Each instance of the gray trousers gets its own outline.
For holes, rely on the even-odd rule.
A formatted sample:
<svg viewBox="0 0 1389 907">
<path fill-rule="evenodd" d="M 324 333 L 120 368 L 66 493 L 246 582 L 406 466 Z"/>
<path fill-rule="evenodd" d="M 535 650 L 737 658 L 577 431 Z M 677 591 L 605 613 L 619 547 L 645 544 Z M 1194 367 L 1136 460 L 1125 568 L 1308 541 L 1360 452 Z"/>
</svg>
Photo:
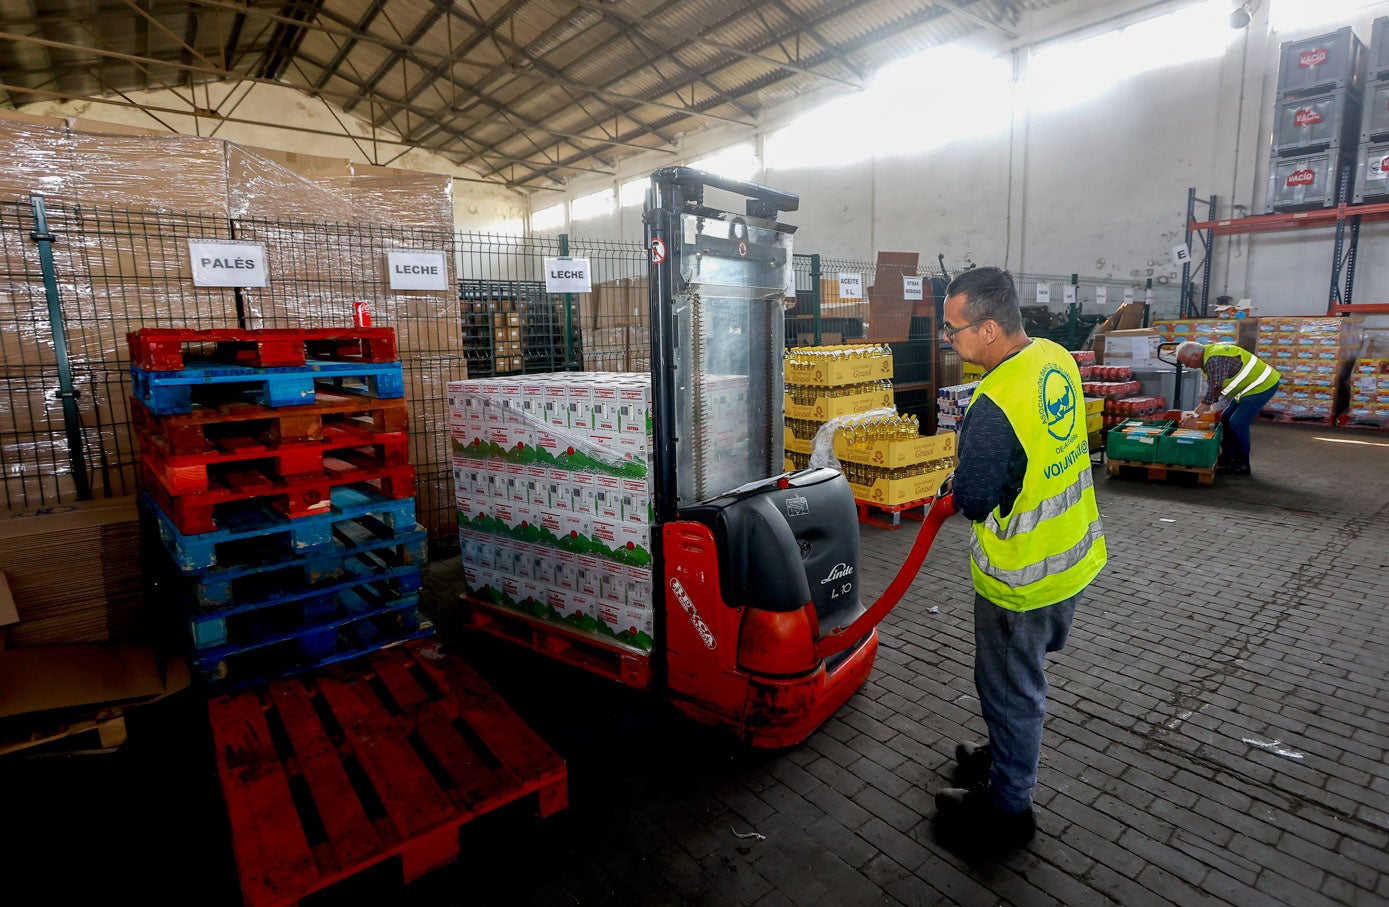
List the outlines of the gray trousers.
<svg viewBox="0 0 1389 907">
<path fill-rule="evenodd" d="M 1046 654 L 1061 650 L 1065 645 L 1080 596 L 1026 612 L 1018 612 L 997 605 L 975 593 L 975 681 L 984 720 L 988 728 L 993 761 L 989 781 L 994 804 L 1007 812 L 1020 812 L 1031 807 L 1039 761 L 1047 688 L 1044 666 Z"/>
</svg>

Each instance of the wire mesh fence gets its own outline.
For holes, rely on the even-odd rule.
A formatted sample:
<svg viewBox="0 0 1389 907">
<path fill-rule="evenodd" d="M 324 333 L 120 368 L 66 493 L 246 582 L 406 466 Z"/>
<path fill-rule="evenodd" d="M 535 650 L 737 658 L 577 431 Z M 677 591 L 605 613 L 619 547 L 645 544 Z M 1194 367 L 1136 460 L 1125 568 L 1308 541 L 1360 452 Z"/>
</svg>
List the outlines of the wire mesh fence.
<svg viewBox="0 0 1389 907">
<path fill-rule="evenodd" d="M 198 329 L 332 327 L 350 324 L 354 301 L 368 301 L 374 324 L 396 328 L 410 411 L 410 458 L 416 469 L 417 512 L 437 545 L 457 545 L 445 387 L 449 381 L 568 370 L 649 372 L 651 350 L 647 274 L 649 254 L 643 243 L 561 237 L 522 237 L 387 225 L 231 219 L 222 216 L 56 205 L 47 206 L 54 259 L 47 275 L 40 259 L 34 208 L 27 202 L 0 203 L 0 459 L 8 508 L 30 508 L 75 500 L 87 487 L 96 497 L 136 494 L 139 452 L 132 421 L 127 333 L 145 327 Z M 930 424 L 936 387 L 959 381 L 959 358 L 937 342 L 944 285 L 953 274 L 886 253 L 879 262 L 798 253 L 794 260 L 795 296 L 787 299 L 786 345 L 884 340 L 893 346 L 898 407 Z M 1031 332 L 1083 342 L 1086 325 L 1114 310 L 1132 287 L 1091 278 L 1016 274 Z M 268 287 L 196 287 L 189 242 L 230 239 L 264 244 L 270 263 Z M 402 250 L 442 252 L 450 265 L 446 290 L 392 291 L 386 253 Z M 545 290 L 545 259 L 587 258 L 593 287 L 588 293 L 552 294 Z M 77 425 L 64 417 L 60 340 L 65 344 Z M 1154 318 L 1177 307 L 1176 289 L 1156 292 Z M 1068 305 L 1065 287 L 1074 287 L 1075 305 Z"/>
</svg>

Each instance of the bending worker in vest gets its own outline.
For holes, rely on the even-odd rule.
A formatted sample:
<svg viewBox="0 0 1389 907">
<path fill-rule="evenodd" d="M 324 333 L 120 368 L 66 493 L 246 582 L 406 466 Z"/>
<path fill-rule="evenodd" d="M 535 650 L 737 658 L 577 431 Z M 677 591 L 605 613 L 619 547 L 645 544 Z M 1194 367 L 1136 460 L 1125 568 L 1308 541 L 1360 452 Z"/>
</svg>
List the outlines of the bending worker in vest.
<svg viewBox="0 0 1389 907">
<path fill-rule="evenodd" d="M 1032 801 L 1039 763 L 1047 685 L 1044 669 L 1046 655 L 1065 646 L 1080 594 L 1106 564 L 1106 545 L 1093 487 L 1079 371 L 1071 353 L 1050 340 L 1029 338 L 1023 330 L 1018 297 L 1011 275 L 997 267 L 979 267 L 960 274 L 948 285 L 941 333 L 965 360 L 987 369 L 967 409 L 961 431 L 953 490 L 958 509 L 972 522 L 971 571 L 974 586 L 975 682 L 989 738 L 987 744 L 960 743 L 956 750 L 958 787 L 936 793 L 938 834 L 968 847 L 1008 848 L 1024 843 L 1036 833 Z"/>
<path fill-rule="evenodd" d="M 1280 373 L 1248 351 L 1234 344 L 1216 343 L 1206 345 L 1188 340 L 1177 347 L 1175 356 L 1185 366 L 1204 370 L 1209 388 L 1196 409 L 1195 414 L 1211 411 L 1221 399 L 1226 400 L 1219 414 L 1224 427 L 1222 434 L 1222 451 L 1218 471 L 1241 476 L 1250 473 L 1250 425 L 1277 390 L 1281 377 Z M 1185 427 L 1195 426 L 1191 419 L 1182 422 Z"/>
</svg>

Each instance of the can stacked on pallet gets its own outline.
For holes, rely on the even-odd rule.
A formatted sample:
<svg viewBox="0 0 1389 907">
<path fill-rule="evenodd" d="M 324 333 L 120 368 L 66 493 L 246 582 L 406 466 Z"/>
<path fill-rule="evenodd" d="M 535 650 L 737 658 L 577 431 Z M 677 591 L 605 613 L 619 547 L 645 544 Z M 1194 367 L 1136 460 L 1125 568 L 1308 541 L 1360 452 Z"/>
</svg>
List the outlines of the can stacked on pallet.
<svg viewBox="0 0 1389 907">
<path fill-rule="evenodd" d="M 359 328 L 300 330 L 150 330 L 129 333 L 133 418 L 140 447 L 141 501 L 147 574 L 162 601 L 176 603 L 195 675 L 210 687 L 228 690 L 300 672 L 433 632 L 417 605 L 428 534 L 416 521 L 414 473 L 408 462 L 407 407 L 393 328 Z"/>
<path fill-rule="evenodd" d="M 466 588 L 471 600 L 511 609 L 608 642 L 648 652 L 653 644 L 651 417 L 651 390 L 649 374 L 569 372 L 450 382 L 448 401 L 454 478 Z M 721 393 L 737 394 L 736 381 L 723 390 L 715 386 L 709 397 L 711 433 L 717 437 Z M 730 396 L 722 407 L 732 414 L 742 409 Z M 732 444 L 737 429 L 730 421 L 726 443 Z"/>
<path fill-rule="evenodd" d="M 1365 47 L 1349 26 L 1328 34 L 1286 43 L 1281 46 L 1267 202 L 1269 211 L 1295 211 L 1334 206 L 1348 199 L 1349 192 L 1342 193 L 1342 174 L 1349 174 L 1354 162 L 1365 91 Z"/>
<path fill-rule="evenodd" d="M 1354 203 L 1381 203 L 1389 201 L 1389 17 L 1378 17 L 1373 24 L 1369 54 L 1368 81 L 1365 91 L 1365 102 L 1361 126 L 1360 140 L 1362 144 L 1358 158 Z"/>
<path fill-rule="evenodd" d="M 1285 421 L 1330 422 L 1335 411 L 1339 378 L 1360 346 L 1362 335 L 1359 319 L 1321 316 L 1276 316 L 1260 318 L 1257 350 L 1259 357 L 1279 371 L 1282 377 L 1277 393 L 1264 407 L 1264 414 Z"/>
</svg>

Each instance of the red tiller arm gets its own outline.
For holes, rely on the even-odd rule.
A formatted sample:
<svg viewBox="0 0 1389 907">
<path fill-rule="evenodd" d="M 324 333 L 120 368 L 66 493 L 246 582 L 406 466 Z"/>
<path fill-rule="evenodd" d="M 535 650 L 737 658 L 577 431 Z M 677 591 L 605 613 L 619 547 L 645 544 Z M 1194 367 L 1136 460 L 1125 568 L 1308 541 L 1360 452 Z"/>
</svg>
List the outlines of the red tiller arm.
<svg viewBox="0 0 1389 907">
<path fill-rule="evenodd" d="M 899 572 L 883 595 L 866 611 L 847 627 L 838 627 L 823 635 L 815 645 L 816 658 L 822 659 L 847 649 L 865 637 L 898 603 L 915 578 L 941 526 L 947 518 L 956 512 L 952 493 L 946 493 L 932 502 L 906 560 Z"/>
</svg>

